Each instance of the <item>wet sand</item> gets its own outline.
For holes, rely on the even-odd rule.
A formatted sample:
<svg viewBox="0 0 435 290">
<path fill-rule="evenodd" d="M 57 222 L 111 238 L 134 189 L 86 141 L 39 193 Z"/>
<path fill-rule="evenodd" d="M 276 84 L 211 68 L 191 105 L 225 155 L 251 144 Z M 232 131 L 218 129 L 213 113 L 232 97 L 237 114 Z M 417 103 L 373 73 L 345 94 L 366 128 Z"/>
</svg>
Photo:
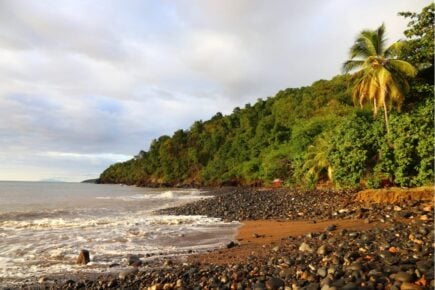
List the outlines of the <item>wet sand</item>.
<svg viewBox="0 0 435 290">
<path fill-rule="evenodd" d="M 151 263 L 147 262 L 138 267 L 131 266 L 118 273 L 102 275 L 93 280 L 73 279 L 51 283 L 49 289 L 249 289 L 341 289 L 412 289 L 416 290 L 435 289 L 433 254 L 434 244 L 434 206 L 431 189 L 425 191 L 424 198 L 413 199 L 414 194 L 395 189 L 393 204 L 388 203 L 390 196 L 377 191 L 370 192 L 360 201 L 355 200 L 355 192 L 343 191 L 336 192 L 330 191 L 260 191 L 238 188 L 229 191 L 217 193 L 215 197 L 177 208 L 167 209 L 167 214 L 208 215 L 226 220 L 237 220 L 242 222 L 233 241 L 239 244 L 231 243 L 216 250 L 178 257 L 164 257 Z M 381 202 L 373 201 L 379 197 Z"/>
<path fill-rule="evenodd" d="M 348 230 L 363 231 L 375 228 L 382 228 L 388 225 L 379 222 L 367 223 L 361 219 L 357 219 L 351 220 L 347 219 L 345 220 L 307 221 L 292 221 L 266 220 L 244 221 L 238 231 L 236 237 L 239 246 L 227 249 L 222 249 L 191 256 L 186 259 L 190 262 L 194 262 L 216 264 L 222 265 L 236 263 L 246 262 L 250 256 L 265 256 L 269 255 L 274 246 L 279 246 L 283 240 L 291 236 L 301 236 L 316 232 L 326 232 L 328 226 L 335 225 L 337 231 L 344 229 Z"/>
</svg>

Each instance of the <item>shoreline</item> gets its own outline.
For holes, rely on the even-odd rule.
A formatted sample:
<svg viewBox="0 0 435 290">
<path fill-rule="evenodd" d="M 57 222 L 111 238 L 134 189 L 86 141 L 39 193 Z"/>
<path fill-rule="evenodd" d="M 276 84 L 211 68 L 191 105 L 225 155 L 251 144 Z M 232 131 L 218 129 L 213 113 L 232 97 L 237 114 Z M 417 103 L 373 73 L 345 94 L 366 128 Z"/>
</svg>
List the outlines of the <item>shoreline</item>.
<svg viewBox="0 0 435 290">
<path fill-rule="evenodd" d="M 47 289 L 116 289 L 120 288 L 141 289 L 240 289 L 247 287 L 251 289 L 303 289 L 376 289 L 380 284 L 385 288 L 410 289 L 431 289 L 435 285 L 433 271 L 433 241 L 434 237 L 433 220 L 433 201 L 405 199 L 392 203 L 368 204 L 355 200 L 356 192 L 313 191 L 309 193 L 282 189 L 278 190 L 232 189 L 220 190 L 213 198 L 202 200 L 176 208 L 166 209 L 164 213 L 179 214 L 202 214 L 202 210 L 211 210 L 211 216 L 230 221 L 235 217 L 251 216 L 255 218 L 242 220 L 232 244 L 224 248 L 174 257 L 162 257 L 138 267 L 131 267 L 119 273 L 102 274 L 92 280 L 81 280 L 45 281 L 39 284 L 32 284 L 29 289 L 43 286 Z M 272 212 L 267 219 L 263 219 L 266 210 Z M 275 197 L 276 202 L 265 202 Z M 290 203 L 282 202 L 289 199 Z"/>
</svg>

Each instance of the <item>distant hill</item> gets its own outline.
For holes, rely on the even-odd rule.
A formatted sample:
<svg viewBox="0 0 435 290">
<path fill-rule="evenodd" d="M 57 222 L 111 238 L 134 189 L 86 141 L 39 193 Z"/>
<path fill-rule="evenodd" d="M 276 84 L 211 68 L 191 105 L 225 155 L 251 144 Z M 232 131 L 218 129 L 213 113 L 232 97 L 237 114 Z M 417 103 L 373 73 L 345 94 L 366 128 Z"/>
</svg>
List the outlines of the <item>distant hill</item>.
<svg viewBox="0 0 435 290">
<path fill-rule="evenodd" d="M 38 181 L 41 182 L 51 182 L 55 183 L 60 182 L 65 182 L 65 181 L 54 178 L 50 178 L 46 179 L 42 179 Z"/>
<path fill-rule="evenodd" d="M 92 183 L 94 184 L 99 183 L 99 179 L 97 178 L 93 179 L 89 179 L 81 181 L 81 183 Z"/>
</svg>

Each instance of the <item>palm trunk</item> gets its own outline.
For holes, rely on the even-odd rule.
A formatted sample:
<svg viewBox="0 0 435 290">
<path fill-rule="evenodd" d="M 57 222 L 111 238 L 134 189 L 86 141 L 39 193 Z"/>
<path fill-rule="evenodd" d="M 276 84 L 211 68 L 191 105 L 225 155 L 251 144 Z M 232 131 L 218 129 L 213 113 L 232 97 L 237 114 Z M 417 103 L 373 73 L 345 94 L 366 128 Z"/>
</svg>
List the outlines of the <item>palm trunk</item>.
<svg viewBox="0 0 435 290">
<path fill-rule="evenodd" d="M 390 133 L 389 122 L 387 109 L 385 101 L 383 102 L 384 112 L 385 119 L 387 134 L 387 141 L 390 146 L 391 146 L 390 137 Z"/>
</svg>

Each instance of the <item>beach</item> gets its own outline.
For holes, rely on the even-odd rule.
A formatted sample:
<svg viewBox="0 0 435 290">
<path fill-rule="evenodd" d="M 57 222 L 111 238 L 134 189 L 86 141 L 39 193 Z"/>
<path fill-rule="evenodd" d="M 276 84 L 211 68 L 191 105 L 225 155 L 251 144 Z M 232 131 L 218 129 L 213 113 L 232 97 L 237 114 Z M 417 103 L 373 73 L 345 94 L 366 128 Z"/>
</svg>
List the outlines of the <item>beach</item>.
<svg viewBox="0 0 435 290">
<path fill-rule="evenodd" d="M 97 276 L 102 273 L 117 273 L 129 267 L 129 255 L 137 255 L 145 262 L 158 257 L 184 255 L 193 251 L 197 252 L 220 247 L 232 240 L 239 223 L 225 222 L 218 218 L 210 218 L 205 216 L 167 215 L 153 214 L 156 210 L 170 206 L 177 206 L 197 200 L 210 198 L 206 193 L 196 189 L 155 189 L 117 185 L 104 185 L 73 183 L 15 182 L 0 182 L 0 287 L 16 287 L 40 281 L 67 280 L 74 276 Z M 90 262 L 85 265 L 76 264 L 77 258 L 81 250 L 89 251 Z"/>
<path fill-rule="evenodd" d="M 102 274 L 95 277 L 71 277 L 67 279 L 52 280 L 48 277 L 40 283 L 30 286 L 51 289 L 288 289 L 433 289 L 434 284 L 433 243 L 434 239 L 433 218 L 433 189 L 428 187 L 413 200 L 408 191 L 396 189 L 397 194 L 407 197 L 376 203 L 356 192 L 327 190 L 307 191 L 237 188 L 220 189 L 213 192 L 214 197 L 175 207 L 161 210 L 157 213 L 194 214 L 195 210 L 200 214 L 209 207 L 213 207 L 210 216 L 228 221 L 237 216 L 250 216 L 250 219 L 240 219 L 242 224 L 233 240 L 224 247 L 206 251 L 193 251 L 187 255 L 169 256 L 148 260 L 138 257 L 131 257 L 132 265 L 119 272 Z M 263 219 L 269 210 L 269 218 Z M 315 207 L 322 207 L 318 212 Z"/>
</svg>

